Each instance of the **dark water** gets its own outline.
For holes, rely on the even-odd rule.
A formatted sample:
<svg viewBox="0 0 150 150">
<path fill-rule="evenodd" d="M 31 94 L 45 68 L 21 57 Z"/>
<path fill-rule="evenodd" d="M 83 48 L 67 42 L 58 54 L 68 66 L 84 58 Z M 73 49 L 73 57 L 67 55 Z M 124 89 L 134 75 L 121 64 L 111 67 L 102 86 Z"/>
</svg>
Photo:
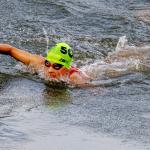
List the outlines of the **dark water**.
<svg viewBox="0 0 150 150">
<path fill-rule="evenodd" d="M 15 70 L 17 62 L 7 56 L 0 55 L 0 150 L 41 150 L 58 149 L 67 150 L 71 149 L 106 150 L 125 150 L 136 149 L 143 150 L 150 149 L 150 77 L 149 72 L 142 73 L 142 72 L 135 73 L 101 82 L 100 86 L 93 88 L 61 88 L 48 87 L 42 82 Z M 92 1 L 88 0 L 77 1 L 43 0 L 0 0 L 0 42 L 7 42 L 19 48 L 26 49 L 31 52 L 44 55 L 47 48 L 46 35 L 49 39 L 49 46 L 56 42 L 64 41 L 69 43 L 75 50 L 75 65 L 86 65 L 107 56 L 108 52 L 114 51 L 119 37 L 127 34 L 129 42 L 138 45 L 147 45 L 150 41 L 150 2 L 147 0 L 112 0 L 100 1 L 96 0 Z"/>
</svg>

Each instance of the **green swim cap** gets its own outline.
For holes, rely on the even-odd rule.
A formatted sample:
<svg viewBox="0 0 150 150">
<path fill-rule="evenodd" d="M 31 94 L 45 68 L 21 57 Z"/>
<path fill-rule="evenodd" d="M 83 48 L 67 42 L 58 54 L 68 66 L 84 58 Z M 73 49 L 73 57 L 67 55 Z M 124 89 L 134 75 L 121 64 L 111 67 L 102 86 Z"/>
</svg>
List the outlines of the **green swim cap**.
<svg viewBox="0 0 150 150">
<path fill-rule="evenodd" d="M 70 46 L 68 44 L 64 43 L 57 43 L 56 45 L 49 50 L 45 59 L 51 62 L 61 64 L 67 68 L 68 69 L 70 68 L 72 63 L 73 51 L 72 51 Z"/>
</svg>

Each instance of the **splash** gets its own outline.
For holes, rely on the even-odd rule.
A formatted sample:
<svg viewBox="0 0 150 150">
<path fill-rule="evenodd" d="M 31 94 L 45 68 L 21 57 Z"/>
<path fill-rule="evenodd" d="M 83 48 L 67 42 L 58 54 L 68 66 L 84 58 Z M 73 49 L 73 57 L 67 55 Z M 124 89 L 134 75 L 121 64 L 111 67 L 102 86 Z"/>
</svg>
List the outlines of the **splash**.
<svg viewBox="0 0 150 150">
<path fill-rule="evenodd" d="M 135 72 L 150 72 L 150 46 L 137 47 L 133 45 L 132 46 L 128 45 L 128 41 L 125 35 L 122 38 L 121 36 L 117 44 L 116 48 L 114 52 L 108 53 L 108 56 L 103 60 L 99 60 L 94 63 L 90 65 L 86 65 L 81 68 L 81 70 L 87 73 L 88 75 L 97 80 L 97 79 L 101 79 L 105 78 L 105 79 L 117 77 L 129 74 Z"/>
<path fill-rule="evenodd" d="M 43 32 L 45 36 L 46 44 L 46 54 L 48 51 L 49 45 L 49 41 L 48 34 L 45 28 L 43 26 Z"/>
</svg>

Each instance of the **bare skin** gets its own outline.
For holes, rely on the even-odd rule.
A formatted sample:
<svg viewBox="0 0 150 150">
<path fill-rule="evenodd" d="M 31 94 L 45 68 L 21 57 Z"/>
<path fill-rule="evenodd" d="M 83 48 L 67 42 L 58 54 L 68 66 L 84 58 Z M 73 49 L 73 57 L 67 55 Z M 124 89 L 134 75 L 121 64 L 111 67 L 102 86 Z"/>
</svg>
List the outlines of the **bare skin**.
<svg viewBox="0 0 150 150">
<path fill-rule="evenodd" d="M 21 62 L 26 65 L 32 65 L 36 71 L 37 71 L 44 67 L 44 76 L 47 77 L 58 79 L 63 76 L 66 77 L 68 76 L 70 70 L 66 68 L 63 66 L 60 70 L 56 70 L 52 67 L 46 67 L 45 64 L 45 58 L 41 56 L 34 54 L 32 54 L 23 50 L 16 48 L 8 44 L 0 44 L 0 53 L 2 54 L 9 55 L 15 59 Z M 70 83 L 73 84 L 79 85 L 83 85 L 87 82 L 87 78 L 89 81 L 89 77 L 81 73 L 79 76 L 79 73 L 75 72 L 69 76 L 70 80 Z"/>
</svg>

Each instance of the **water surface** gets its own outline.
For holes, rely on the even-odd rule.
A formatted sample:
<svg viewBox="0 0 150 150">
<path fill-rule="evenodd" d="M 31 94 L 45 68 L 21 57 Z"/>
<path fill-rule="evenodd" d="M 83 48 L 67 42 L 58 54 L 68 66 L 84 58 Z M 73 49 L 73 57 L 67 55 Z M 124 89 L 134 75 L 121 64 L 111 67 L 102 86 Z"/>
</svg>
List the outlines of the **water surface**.
<svg viewBox="0 0 150 150">
<path fill-rule="evenodd" d="M 150 148 L 150 99 L 150 79 L 149 72 L 136 72 L 115 78 L 107 78 L 107 80 L 99 80 L 98 86 L 94 88 L 63 88 L 49 87 L 39 80 L 16 69 L 17 62 L 7 56 L 0 55 L 0 145 L 0 149 L 5 150 L 16 150 L 25 149 L 30 150 L 47 149 L 60 149 L 67 150 L 83 149 L 96 150 L 101 149 L 108 150 L 112 149 L 125 150 L 136 149 L 145 150 Z M 72 2 L 65 0 L 49 1 L 51 0 L 0 0 L 0 42 L 7 42 L 19 48 L 25 49 L 30 52 L 44 55 L 47 49 L 47 36 L 49 40 L 48 43 L 50 46 L 57 42 L 64 41 L 70 43 L 75 51 L 75 61 L 74 65 L 81 66 L 88 65 L 101 60 L 107 56 L 109 52 L 115 51 L 116 44 L 120 36 L 126 35 L 129 40 L 129 44 L 134 44 L 138 46 L 148 45 L 150 41 L 150 26 L 149 11 L 150 5 L 149 1 L 144 0 L 123 0 L 125 1 L 114 0 L 100 1 L 96 0 L 92 1 L 86 0 Z"/>
</svg>

